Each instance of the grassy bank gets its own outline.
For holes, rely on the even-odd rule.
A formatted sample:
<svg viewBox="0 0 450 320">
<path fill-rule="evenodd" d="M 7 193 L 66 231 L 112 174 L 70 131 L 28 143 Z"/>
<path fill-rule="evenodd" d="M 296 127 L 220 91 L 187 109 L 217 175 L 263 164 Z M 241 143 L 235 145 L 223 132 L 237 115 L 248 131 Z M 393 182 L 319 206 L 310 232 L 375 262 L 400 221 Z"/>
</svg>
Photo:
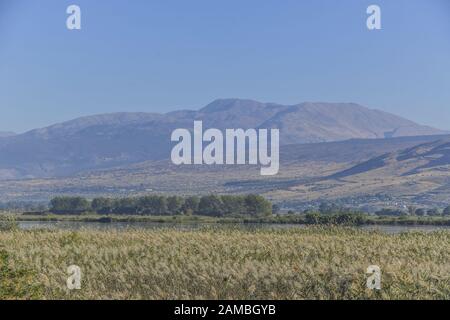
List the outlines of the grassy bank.
<svg viewBox="0 0 450 320">
<path fill-rule="evenodd" d="M 193 231 L 159 230 L 123 231 L 22 231 L 0 232 L 0 298 L 91 299 L 450 299 L 450 232 L 416 233 L 390 235 L 347 228 L 312 227 L 299 230 L 262 230 L 254 231 L 209 229 Z M 378 292 L 366 288 L 366 270 L 369 265 L 379 265 L 382 270 L 382 290 Z M 78 291 L 66 290 L 67 266 L 77 264 L 82 269 L 82 289 Z"/>
<path fill-rule="evenodd" d="M 315 224 L 324 225 L 328 224 L 357 225 L 427 225 L 450 226 L 450 216 L 439 216 L 435 217 L 421 216 L 399 216 L 401 217 L 387 216 L 353 215 L 352 214 L 334 215 L 324 215 L 312 218 L 310 216 L 302 214 L 284 215 L 275 215 L 259 217 L 241 216 L 216 217 L 189 215 L 160 216 L 142 215 L 72 215 L 61 215 L 47 214 L 43 215 L 5 214 L 0 214 L 0 221 L 11 218 L 17 221 L 62 221 L 85 222 L 144 222 L 167 223 L 206 223 L 210 224 L 217 223 L 255 223 L 288 224 Z"/>
</svg>

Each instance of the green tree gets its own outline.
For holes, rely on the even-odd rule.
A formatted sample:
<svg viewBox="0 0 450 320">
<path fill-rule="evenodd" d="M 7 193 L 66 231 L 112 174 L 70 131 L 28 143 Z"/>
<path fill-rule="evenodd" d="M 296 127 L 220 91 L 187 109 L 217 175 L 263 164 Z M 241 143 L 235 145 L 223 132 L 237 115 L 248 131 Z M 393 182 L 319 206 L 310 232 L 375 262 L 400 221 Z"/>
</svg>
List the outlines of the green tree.
<svg viewBox="0 0 450 320">
<path fill-rule="evenodd" d="M 90 207 L 89 201 L 82 197 L 74 197 L 62 196 L 53 198 L 50 202 L 50 212 L 57 214 L 79 214 L 84 212 L 89 211 Z"/>
<path fill-rule="evenodd" d="M 126 198 L 121 198 L 114 201 L 114 213 L 118 214 L 122 214 L 131 215 L 137 214 L 137 199 L 128 197 Z"/>
<path fill-rule="evenodd" d="M 114 207 L 114 203 L 113 199 L 100 197 L 101 198 L 94 198 L 91 203 L 91 206 L 92 210 L 99 214 L 111 214 L 113 211 Z"/>
<path fill-rule="evenodd" d="M 408 206 L 407 211 L 408 209 L 408 214 L 412 216 L 417 214 L 416 213 L 417 208 L 413 206 Z"/>
<path fill-rule="evenodd" d="M 172 215 L 177 215 L 182 213 L 182 208 L 184 203 L 184 199 L 180 197 L 176 196 L 171 196 L 167 198 L 167 214 Z"/>
<path fill-rule="evenodd" d="M 306 224 L 310 224 L 314 225 L 319 224 L 320 218 L 320 214 L 318 213 L 307 213 L 305 216 L 305 220 Z"/>
<path fill-rule="evenodd" d="M 138 200 L 138 212 L 139 214 L 150 215 L 163 215 L 167 214 L 168 210 L 167 205 L 167 200 L 164 196 L 150 195 L 152 196 L 148 196 L 140 197 Z"/>
<path fill-rule="evenodd" d="M 272 204 L 263 197 L 258 195 L 247 195 L 245 198 L 245 213 L 253 216 L 262 215 L 268 215 L 272 214 Z"/>
<path fill-rule="evenodd" d="M 363 215 L 362 214 L 350 213 L 342 213 L 335 215 L 335 224 L 340 225 L 361 225 L 365 223 L 365 219 Z"/>
<path fill-rule="evenodd" d="M 416 213 L 417 216 L 425 216 L 426 214 L 426 210 L 422 208 L 418 208 L 420 209 L 417 209 L 415 213 Z"/>
<path fill-rule="evenodd" d="M 199 205 L 199 214 L 203 215 L 212 216 L 222 216 L 223 212 L 223 203 L 220 197 L 216 195 L 208 195 L 210 196 L 205 196 L 201 197 Z"/>
<path fill-rule="evenodd" d="M 227 195 L 222 195 L 221 198 L 223 204 L 222 209 L 223 210 L 223 214 L 228 215 L 232 215 L 232 214 L 236 215 L 245 213 L 245 197 L 241 196 Z"/>
<path fill-rule="evenodd" d="M 187 215 L 197 214 L 199 210 L 199 208 L 200 198 L 196 196 L 192 196 L 186 198 L 182 207 L 182 211 Z"/>
</svg>

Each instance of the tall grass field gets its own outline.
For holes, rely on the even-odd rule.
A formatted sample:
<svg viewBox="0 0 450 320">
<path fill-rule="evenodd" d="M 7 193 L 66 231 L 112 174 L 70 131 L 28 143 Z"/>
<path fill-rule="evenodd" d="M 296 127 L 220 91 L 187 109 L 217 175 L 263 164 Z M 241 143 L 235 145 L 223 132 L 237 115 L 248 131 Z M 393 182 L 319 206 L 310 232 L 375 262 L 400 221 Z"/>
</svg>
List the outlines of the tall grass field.
<svg viewBox="0 0 450 320">
<path fill-rule="evenodd" d="M 272 230 L 209 229 L 191 230 L 177 230 L 173 229 L 108 231 L 83 230 L 79 231 L 50 231 L 41 230 L 29 231 L 13 230 L 0 232 L 0 299 L 7 299 L 450 299 L 450 232 L 444 231 L 425 233 L 414 232 L 390 235 L 379 232 L 339 227 L 309 227 L 302 229 Z M 369 276 L 366 272 L 369 265 L 378 265 L 381 269 L 381 290 L 368 289 L 366 283 Z M 69 276 L 67 269 L 72 264 L 81 268 L 81 290 L 68 290 L 66 283 Z"/>
</svg>

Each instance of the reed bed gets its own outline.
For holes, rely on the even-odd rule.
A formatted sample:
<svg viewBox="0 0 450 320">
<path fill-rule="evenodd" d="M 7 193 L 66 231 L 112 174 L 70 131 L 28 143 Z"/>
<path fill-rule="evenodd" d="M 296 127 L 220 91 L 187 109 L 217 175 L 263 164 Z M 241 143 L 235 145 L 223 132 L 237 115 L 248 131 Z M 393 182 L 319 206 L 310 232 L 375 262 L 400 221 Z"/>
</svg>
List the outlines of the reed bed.
<svg viewBox="0 0 450 320">
<path fill-rule="evenodd" d="M 273 230 L 245 230 L 229 228 L 210 228 L 198 230 L 177 230 L 173 229 L 108 231 L 83 230 L 77 231 L 23 231 L 17 230 L 0 232 L 0 298 L 7 299 L 450 299 L 450 231 L 440 231 L 428 233 L 413 232 L 391 235 L 379 232 L 340 227 L 308 227 L 303 229 Z M 382 290 L 371 290 L 366 287 L 366 270 L 369 265 L 379 265 L 382 271 Z M 82 290 L 67 290 L 67 267 L 71 265 L 78 265 L 82 271 Z"/>
</svg>

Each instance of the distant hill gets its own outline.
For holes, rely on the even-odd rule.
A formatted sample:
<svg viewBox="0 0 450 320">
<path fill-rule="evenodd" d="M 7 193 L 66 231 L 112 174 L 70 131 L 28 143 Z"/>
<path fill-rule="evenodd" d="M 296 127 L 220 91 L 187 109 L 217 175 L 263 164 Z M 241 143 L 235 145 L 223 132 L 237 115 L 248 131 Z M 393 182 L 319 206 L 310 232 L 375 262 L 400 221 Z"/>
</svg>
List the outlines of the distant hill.
<svg viewBox="0 0 450 320">
<path fill-rule="evenodd" d="M 388 138 L 406 136 L 438 135 L 446 132 L 418 124 L 391 114 L 366 108 L 352 103 L 305 103 L 288 106 L 271 103 L 262 103 L 250 100 L 227 99 L 215 101 L 198 111 L 184 110 L 164 114 L 148 113 L 120 113 L 89 116 L 16 135 L 3 137 L 0 141 L 0 179 L 12 179 L 65 176 L 88 170 L 103 169 L 151 160 L 160 160 L 168 158 L 173 145 L 170 141 L 170 133 L 177 128 L 192 128 L 194 120 L 203 120 L 205 128 L 212 127 L 221 129 L 230 128 L 280 128 L 281 145 L 337 141 L 352 139 Z"/>
<path fill-rule="evenodd" d="M 450 202 L 450 135 L 403 137 L 385 139 L 353 139 L 343 141 L 285 145 L 281 146 L 280 155 L 281 160 L 280 171 L 277 176 L 268 177 L 260 176 L 258 166 L 175 166 L 167 159 L 130 163 L 102 169 L 96 168 L 68 176 L 61 176 L 49 179 L 16 180 L 0 181 L 0 201 L 46 201 L 57 194 L 96 196 L 133 196 L 149 194 L 174 194 L 178 195 L 220 193 L 230 194 L 243 193 L 256 193 L 261 194 L 280 204 L 285 208 L 306 209 L 325 201 L 351 206 L 376 208 L 385 207 L 393 207 L 404 209 L 404 205 L 446 207 Z"/>
<path fill-rule="evenodd" d="M 339 178 L 348 177 L 360 174 L 369 173 L 372 171 L 378 171 L 382 170 L 392 172 L 392 175 L 405 176 L 417 174 L 428 169 L 437 169 L 450 166 L 450 137 L 446 136 L 436 140 L 419 144 L 408 148 L 391 152 L 378 156 L 372 158 L 343 171 L 334 174 L 329 178 Z"/>
</svg>

